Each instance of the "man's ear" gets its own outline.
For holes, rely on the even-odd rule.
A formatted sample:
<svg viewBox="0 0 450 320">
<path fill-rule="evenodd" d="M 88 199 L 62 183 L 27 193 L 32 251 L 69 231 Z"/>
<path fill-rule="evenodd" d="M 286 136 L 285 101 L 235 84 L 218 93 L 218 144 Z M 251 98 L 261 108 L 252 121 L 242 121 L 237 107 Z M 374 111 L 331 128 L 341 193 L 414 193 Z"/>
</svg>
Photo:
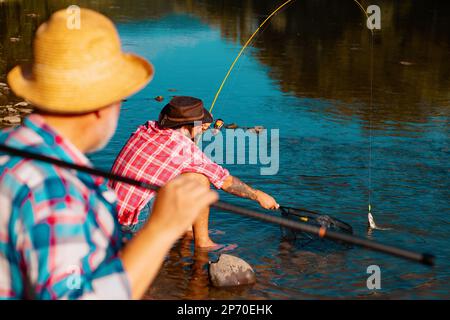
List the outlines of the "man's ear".
<svg viewBox="0 0 450 320">
<path fill-rule="evenodd" d="M 100 118 L 104 117 L 104 113 L 106 112 L 108 108 L 104 108 L 97 110 L 94 112 L 94 116 L 95 115 L 97 119 L 102 119 Z"/>
<path fill-rule="evenodd" d="M 195 135 L 195 127 L 193 126 L 191 127 L 190 128 L 190 134 L 193 139 L 195 137 L 194 133 Z"/>
<path fill-rule="evenodd" d="M 102 117 L 106 114 L 104 113 L 108 114 L 111 110 L 110 109 L 119 107 L 120 108 L 122 104 L 121 102 L 117 102 L 117 103 L 112 104 L 108 107 L 103 108 L 95 111 L 94 113 L 97 119 L 103 118 Z"/>
</svg>

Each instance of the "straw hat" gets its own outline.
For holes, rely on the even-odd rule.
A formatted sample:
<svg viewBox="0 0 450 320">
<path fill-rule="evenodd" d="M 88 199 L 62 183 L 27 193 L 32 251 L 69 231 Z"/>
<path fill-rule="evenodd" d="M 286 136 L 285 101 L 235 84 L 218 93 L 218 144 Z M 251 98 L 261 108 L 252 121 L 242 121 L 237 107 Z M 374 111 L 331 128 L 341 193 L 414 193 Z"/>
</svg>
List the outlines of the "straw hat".
<svg viewBox="0 0 450 320">
<path fill-rule="evenodd" d="M 152 79 L 154 72 L 152 65 L 144 59 L 135 55 L 122 53 L 120 40 L 116 29 L 111 21 L 104 16 L 94 11 L 86 9 L 81 9 L 80 16 L 80 29 L 73 29 L 68 27 L 69 13 L 65 10 L 58 11 L 51 16 L 50 20 L 40 26 L 36 33 L 34 44 L 34 60 L 32 66 L 28 67 L 16 66 L 8 75 L 8 81 L 15 94 L 29 101 L 39 109 L 47 112 L 63 114 L 78 114 L 90 112 L 100 109 L 133 94 L 143 88 Z"/>
</svg>

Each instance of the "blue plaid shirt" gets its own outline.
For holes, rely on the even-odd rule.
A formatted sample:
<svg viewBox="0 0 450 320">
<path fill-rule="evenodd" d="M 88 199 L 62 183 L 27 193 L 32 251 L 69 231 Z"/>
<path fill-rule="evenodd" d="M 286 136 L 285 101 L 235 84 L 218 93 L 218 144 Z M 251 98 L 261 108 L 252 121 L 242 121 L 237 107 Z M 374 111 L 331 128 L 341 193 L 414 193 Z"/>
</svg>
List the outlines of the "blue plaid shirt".
<svg viewBox="0 0 450 320">
<path fill-rule="evenodd" d="M 128 278 L 118 255 L 122 245 L 121 233 L 116 218 L 116 194 L 108 188 L 104 179 L 65 169 L 41 162 L 0 154 L 0 299 L 128 299 L 131 295 Z M 88 159 L 68 141 L 61 137 L 44 122 L 43 118 L 37 115 L 31 115 L 21 127 L 0 131 L 0 143 L 82 165 L 90 166 Z"/>
</svg>

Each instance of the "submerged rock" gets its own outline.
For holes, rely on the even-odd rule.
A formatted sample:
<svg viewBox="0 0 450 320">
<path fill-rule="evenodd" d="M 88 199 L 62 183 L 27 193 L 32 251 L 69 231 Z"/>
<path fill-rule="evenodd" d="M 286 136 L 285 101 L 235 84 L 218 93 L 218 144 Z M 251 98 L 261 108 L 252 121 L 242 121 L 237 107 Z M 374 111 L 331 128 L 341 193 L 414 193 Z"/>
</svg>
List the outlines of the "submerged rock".
<svg viewBox="0 0 450 320">
<path fill-rule="evenodd" d="M 30 106 L 30 104 L 24 101 L 22 102 L 17 103 L 13 106 L 16 108 L 22 108 Z"/>
<path fill-rule="evenodd" d="M 26 115 L 33 113 L 34 110 L 29 108 L 22 108 L 24 109 L 20 109 L 20 113 Z"/>
<path fill-rule="evenodd" d="M 10 124 L 8 125 L 13 125 L 20 124 L 21 122 L 21 118 L 18 116 L 9 116 L 2 119 L 3 123 Z"/>
<path fill-rule="evenodd" d="M 225 128 L 230 129 L 237 129 L 238 127 L 239 126 L 235 123 L 231 123 L 231 124 L 225 126 Z"/>
<path fill-rule="evenodd" d="M 5 83 L 0 82 L 0 95 L 5 95 L 9 94 L 10 89 L 9 88 L 7 84 Z"/>
<path fill-rule="evenodd" d="M 227 254 L 221 254 L 217 262 L 210 262 L 209 269 L 209 274 L 210 280 L 215 287 L 229 287 L 234 286 L 247 285 L 255 283 L 256 279 L 254 271 L 250 265 L 244 260 L 234 256 Z"/>
<path fill-rule="evenodd" d="M 10 116 L 11 115 L 16 115 L 18 112 L 18 110 L 10 106 L 9 107 L 8 105 L 7 110 Z"/>
<path fill-rule="evenodd" d="M 27 16 L 25 17 L 36 18 L 39 16 L 39 15 L 35 13 L 29 13 L 25 15 Z"/>
</svg>

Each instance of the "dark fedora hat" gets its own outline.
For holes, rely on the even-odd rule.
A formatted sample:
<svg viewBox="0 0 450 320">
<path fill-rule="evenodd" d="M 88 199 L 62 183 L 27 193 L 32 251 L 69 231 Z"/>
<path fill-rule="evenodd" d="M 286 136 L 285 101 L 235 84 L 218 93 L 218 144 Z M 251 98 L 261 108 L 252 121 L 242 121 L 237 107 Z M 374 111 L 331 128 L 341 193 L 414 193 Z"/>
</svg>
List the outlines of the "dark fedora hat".
<svg viewBox="0 0 450 320">
<path fill-rule="evenodd" d="M 194 124 L 194 122 L 209 123 L 213 123 L 213 116 L 204 108 L 202 100 L 193 97 L 183 96 L 177 96 L 172 99 L 162 110 L 159 116 L 158 125 L 162 128 L 172 128 L 181 126 Z"/>
</svg>

